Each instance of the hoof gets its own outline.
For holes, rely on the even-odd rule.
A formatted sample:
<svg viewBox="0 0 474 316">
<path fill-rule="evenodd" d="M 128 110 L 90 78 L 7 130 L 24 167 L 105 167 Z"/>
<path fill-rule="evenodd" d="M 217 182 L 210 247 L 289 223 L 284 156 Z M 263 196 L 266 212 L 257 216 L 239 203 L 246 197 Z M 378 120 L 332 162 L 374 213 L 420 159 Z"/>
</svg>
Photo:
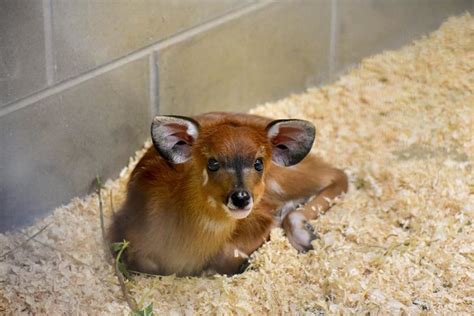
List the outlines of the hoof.
<svg viewBox="0 0 474 316">
<path fill-rule="evenodd" d="M 303 214 L 297 211 L 293 211 L 287 215 L 283 223 L 283 227 L 292 246 L 300 252 L 306 252 L 313 249 L 311 242 L 318 237 L 314 230 L 313 226 L 307 221 Z"/>
</svg>

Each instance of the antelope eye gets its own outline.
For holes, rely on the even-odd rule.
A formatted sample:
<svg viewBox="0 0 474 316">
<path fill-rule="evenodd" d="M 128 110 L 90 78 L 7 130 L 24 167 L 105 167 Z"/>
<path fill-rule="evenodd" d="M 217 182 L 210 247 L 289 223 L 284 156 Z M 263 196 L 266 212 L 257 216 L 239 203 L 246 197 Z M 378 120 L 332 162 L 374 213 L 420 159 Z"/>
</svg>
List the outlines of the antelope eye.
<svg viewBox="0 0 474 316">
<path fill-rule="evenodd" d="M 254 164 L 254 166 L 255 170 L 260 172 L 261 171 L 262 171 L 264 167 L 262 158 L 257 158 Z"/>
<path fill-rule="evenodd" d="M 219 170 L 220 166 L 219 162 L 215 159 L 212 158 L 208 160 L 208 167 L 207 165 L 208 170 L 214 172 L 218 170 Z"/>
</svg>

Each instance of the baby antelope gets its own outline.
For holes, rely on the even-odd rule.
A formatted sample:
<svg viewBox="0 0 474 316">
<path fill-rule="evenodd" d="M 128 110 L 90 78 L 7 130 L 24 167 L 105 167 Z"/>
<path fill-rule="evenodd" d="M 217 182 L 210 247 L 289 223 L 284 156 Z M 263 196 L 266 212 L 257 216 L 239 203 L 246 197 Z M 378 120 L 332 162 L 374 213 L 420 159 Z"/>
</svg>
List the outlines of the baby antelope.
<svg viewBox="0 0 474 316">
<path fill-rule="evenodd" d="M 273 227 L 282 226 L 294 248 L 302 252 L 312 249 L 311 242 L 315 237 L 312 226 L 307 222 L 327 210 L 332 200 L 347 191 L 347 178 L 344 172 L 334 168 L 309 153 L 315 137 L 315 128 L 310 122 L 296 119 L 274 120 L 254 115 L 227 113 L 208 113 L 191 118 L 176 116 L 156 116 L 152 122 L 151 133 L 154 146 L 149 149 L 134 169 L 129 180 L 126 200 L 120 211 L 115 215 L 108 234 L 109 242 L 130 241 L 123 260 L 129 269 L 154 274 L 175 274 L 179 276 L 199 275 L 204 272 L 215 272 L 228 275 L 239 273 L 246 262 L 246 258 L 266 241 Z"/>
</svg>

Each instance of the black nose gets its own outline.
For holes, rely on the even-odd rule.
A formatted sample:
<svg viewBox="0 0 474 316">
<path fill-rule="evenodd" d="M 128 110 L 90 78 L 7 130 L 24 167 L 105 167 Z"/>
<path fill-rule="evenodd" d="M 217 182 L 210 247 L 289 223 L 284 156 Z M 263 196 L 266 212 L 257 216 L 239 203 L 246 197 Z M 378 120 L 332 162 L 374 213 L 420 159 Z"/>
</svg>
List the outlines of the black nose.
<svg viewBox="0 0 474 316">
<path fill-rule="evenodd" d="M 244 208 L 250 204 L 251 197 L 249 193 L 248 192 L 243 190 L 239 190 L 232 193 L 230 198 L 233 205 L 239 208 Z"/>
</svg>

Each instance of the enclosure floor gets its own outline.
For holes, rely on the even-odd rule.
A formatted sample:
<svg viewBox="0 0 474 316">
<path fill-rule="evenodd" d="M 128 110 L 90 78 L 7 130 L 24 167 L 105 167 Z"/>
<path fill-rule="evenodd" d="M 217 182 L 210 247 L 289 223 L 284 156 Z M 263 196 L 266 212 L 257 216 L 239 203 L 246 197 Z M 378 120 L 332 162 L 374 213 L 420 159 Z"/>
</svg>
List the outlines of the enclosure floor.
<svg viewBox="0 0 474 316">
<path fill-rule="evenodd" d="M 271 239 L 252 256 L 250 268 L 243 274 L 232 277 L 185 278 L 136 276 L 127 285 L 141 307 L 153 301 L 155 312 L 174 311 L 180 312 L 261 314 L 365 312 L 421 314 L 474 314 L 474 308 L 474 181 L 472 160 L 474 156 L 473 126 L 474 96 L 474 18 L 466 15 L 448 20 L 437 32 L 398 51 L 392 51 L 364 60 L 360 66 L 333 84 L 258 107 L 251 112 L 277 118 L 303 118 L 314 122 L 318 131 L 314 151 L 333 164 L 345 170 L 350 177 L 350 190 L 343 200 L 313 223 L 320 236 L 314 243 L 315 250 L 305 254 L 297 254 L 278 228 L 272 232 Z M 103 253 L 97 195 L 90 195 L 55 210 L 53 214 L 20 232 L 0 234 L 0 313 L 70 314 L 129 313 L 116 279 Z M 110 199 L 117 208 L 123 200 L 126 179 L 137 158 L 133 158 L 117 180 L 107 182 L 103 193 L 106 216 L 111 217 Z M 49 225 L 33 239 L 20 246 L 27 238 L 41 229 Z"/>
</svg>

